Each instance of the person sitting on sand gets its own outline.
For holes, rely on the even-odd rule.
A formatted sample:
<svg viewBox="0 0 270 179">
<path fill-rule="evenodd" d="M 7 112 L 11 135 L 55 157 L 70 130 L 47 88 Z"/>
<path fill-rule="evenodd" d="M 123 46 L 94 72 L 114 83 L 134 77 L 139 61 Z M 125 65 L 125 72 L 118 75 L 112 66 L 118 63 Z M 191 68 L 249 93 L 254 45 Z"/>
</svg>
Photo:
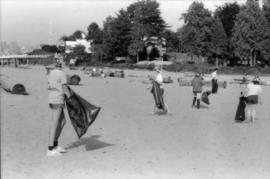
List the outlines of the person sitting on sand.
<svg viewBox="0 0 270 179">
<path fill-rule="evenodd" d="M 253 122 L 255 121 L 256 113 L 256 108 L 258 103 L 262 104 L 261 99 L 259 95 L 262 91 L 262 89 L 260 85 L 259 84 L 259 80 L 258 78 L 254 78 L 251 83 L 248 84 L 246 90 L 247 105 L 246 106 L 246 122 Z"/>
<path fill-rule="evenodd" d="M 58 145 L 58 140 L 59 138 L 66 121 L 64 116 L 64 112 L 63 110 L 65 106 L 64 104 L 65 100 L 65 95 L 70 96 L 69 92 L 66 85 L 67 83 L 66 75 L 62 70 L 62 64 L 61 62 L 57 62 L 54 69 L 49 73 L 48 78 L 48 87 L 49 93 L 48 100 L 49 106 L 51 113 L 52 118 L 51 121 L 49 133 L 49 143 L 48 147 L 47 156 L 58 156 L 62 153 L 66 152 L 66 150 Z"/>
<path fill-rule="evenodd" d="M 200 73 L 196 73 L 196 74 L 192 80 L 193 94 L 194 94 L 192 106 L 195 106 L 196 101 L 197 103 L 197 107 L 199 110 L 200 106 L 200 103 L 202 91 L 203 82 L 203 78 L 202 78 Z"/>
</svg>

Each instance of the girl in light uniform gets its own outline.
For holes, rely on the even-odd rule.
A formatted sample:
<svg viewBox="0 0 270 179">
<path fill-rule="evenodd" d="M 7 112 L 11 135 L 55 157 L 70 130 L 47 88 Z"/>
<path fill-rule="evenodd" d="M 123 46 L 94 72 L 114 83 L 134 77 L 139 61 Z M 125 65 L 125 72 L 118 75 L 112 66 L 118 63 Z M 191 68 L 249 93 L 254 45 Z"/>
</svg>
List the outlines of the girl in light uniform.
<svg viewBox="0 0 270 179">
<path fill-rule="evenodd" d="M 255 121 L 256 113 L 256 108 L 258 103 L 262 104 L 260 96 L 260 94 L 262 91 L 262 89 L 260 85 L 259 84 L 259 80 L 258 78 L 254 78 L 251 83 L 248 84 L 246 90 L 246 95 L 245 95 L 247 99 L 246 112 L 246 122 L 253 122 Z"/>
</svg>

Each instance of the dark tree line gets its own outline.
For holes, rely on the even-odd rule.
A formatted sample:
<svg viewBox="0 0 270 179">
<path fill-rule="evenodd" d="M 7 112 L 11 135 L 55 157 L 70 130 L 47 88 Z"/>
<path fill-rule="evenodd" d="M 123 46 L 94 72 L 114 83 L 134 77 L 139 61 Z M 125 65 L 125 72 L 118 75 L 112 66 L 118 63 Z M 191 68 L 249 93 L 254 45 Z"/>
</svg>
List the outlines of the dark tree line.
<svg viewBox="0 0 270 179">
<path fill-rule="evenodd" d="M 258 0 L 247 0 L 243 6 L 240 6 L 236 3 L 227 3 L 223 6 L 219 8 L 211 16 L 211 12 L 204 7 L 203 3 L 195 2 L 190 6 L 187 13 L 182 14 L 181 18 L 185 20 L 185 25 L 181 28 L 179 33 L 182 47 L 182 51 L 202 58 L 212 59 L 214 58 L 217 65 L 221 59 L 225 65 L 228 61 L 235 62 L 240 60 L 252 66 L 257 64 L 257 62 L 264 62 L 269 63 L 270 59 L 269 53 L 270 51 L 269 10 L 269 0 L 265 0 L 262 8 L 260 8 Z"/>
<path fill-rule="evenodd" d="M 181 52 L 189 54 L 191 57 L 196 56 L 203 61 L 207 60 L 217 65 L 221 64 L 234 63 L 238 61 L 251 65 L 255 65 L 259 62 L 270 62 L 270 0 L 264 0 L 261 9 L 257 0 L 248 0 L 245 4 L 241 6 L 236 3 L 227 3 L 212 12 L 205 8 L 203 2 L 193 2 L 190 6 L 187 12 L 182 14 L 180 19 L 184 20 L 185 24 L 175 32 L 169 30 L 166 22 L 162 19 L 159 7 L 159 3 L 154 0 L 141 0 L 131 4 L 125 9 L 119 10 L 114 16 L 110 16 L 105 19 L 103 23 L 103 27 L 99 27 L 97 23 L 93 22 L 87 27 L 87 39 L 92 40 L 92 60 L 99 62 L 108 62 L 114 60 L 116 56 L 125 57 L 129 57 L 132 61 L 137 61 L 140 53 L 144 50 L 145 45 L 142 39 L 151 36 L 164 37 L 167 41 L 167 52 Z M 62 37 L 63 41 L 81 38 L 81 31 L 75 31 L 72 35 Z"/>
</svg>

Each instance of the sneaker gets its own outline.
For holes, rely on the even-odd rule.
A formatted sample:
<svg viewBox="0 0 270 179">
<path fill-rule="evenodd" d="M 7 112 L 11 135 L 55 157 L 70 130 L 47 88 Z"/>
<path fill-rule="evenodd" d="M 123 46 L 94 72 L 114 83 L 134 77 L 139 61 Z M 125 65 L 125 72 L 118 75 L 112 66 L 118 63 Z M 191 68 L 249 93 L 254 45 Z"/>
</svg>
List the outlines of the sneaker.
<svg viewBox="0 0 270 179">
<path fill-rule="evenodd" d="M 67 153 L 67 150 L 64 148 L 60 146 L 58 146 L 54 149 L 61 153 Z"/>
<path fill-rule="evenodd" d="M 62 155 L 58 150 L 54 149 L 52 150 L 48 150 L 47 152 L 47 156 L 53 156 L 51 157 L 60 156 Z"/>
</svg>

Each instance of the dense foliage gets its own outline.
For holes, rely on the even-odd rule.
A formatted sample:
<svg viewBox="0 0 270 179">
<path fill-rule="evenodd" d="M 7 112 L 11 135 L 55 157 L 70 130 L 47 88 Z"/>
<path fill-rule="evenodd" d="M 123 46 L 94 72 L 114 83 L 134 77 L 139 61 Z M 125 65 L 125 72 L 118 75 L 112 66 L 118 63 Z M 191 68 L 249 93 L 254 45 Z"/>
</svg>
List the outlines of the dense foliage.
<svg viewBox="0 0 270 179">
<path fill-rule="evenodd" d="M 99 27 L 97 23 L 93 22 L 87 27 L 87 39 L 91 41 L 92 61 L 100 63 L 113 61 L 118 57 L 124 57 L 129 59 L 134 62 L 138 61 L 146 47 L 143 38 L 154 36 L 160 38 L 165 38 L 167 42 L 166 44 L 167 52 L 179 52 L 188 54 L 193 59 L 200 59 L 199 62 L 203 62 L 207 60 L 216 65 L 226 65 L 228 61 L 235 64 L 240 62 L 243 64 L 256 65 L 259 63 L 266 63 L 270 61 L 270 0 L 263 0 L 263 5 L 261 8 L 257 0 L 248 0 L 245 4 L 241 6 L 236 3 L 226 3 L 212 12 L 205 8 L 203 2 L 193 2 L 190 6 L 187 12 L 181 15 L 180 20 L 184 20 L 184 25 L 175 32 L 168 29 L 166 22 L 162 19 L 159 4 L 156 0 L 140 0 L 131 4 L 125 9 L 121 9 L 113 16 L 107 17 L 103 23 L 103 27 Z M 72 34 L 61 38 L 63 41 L 81 38 L 82 31 L 78 30 Z"/>
</svg>

